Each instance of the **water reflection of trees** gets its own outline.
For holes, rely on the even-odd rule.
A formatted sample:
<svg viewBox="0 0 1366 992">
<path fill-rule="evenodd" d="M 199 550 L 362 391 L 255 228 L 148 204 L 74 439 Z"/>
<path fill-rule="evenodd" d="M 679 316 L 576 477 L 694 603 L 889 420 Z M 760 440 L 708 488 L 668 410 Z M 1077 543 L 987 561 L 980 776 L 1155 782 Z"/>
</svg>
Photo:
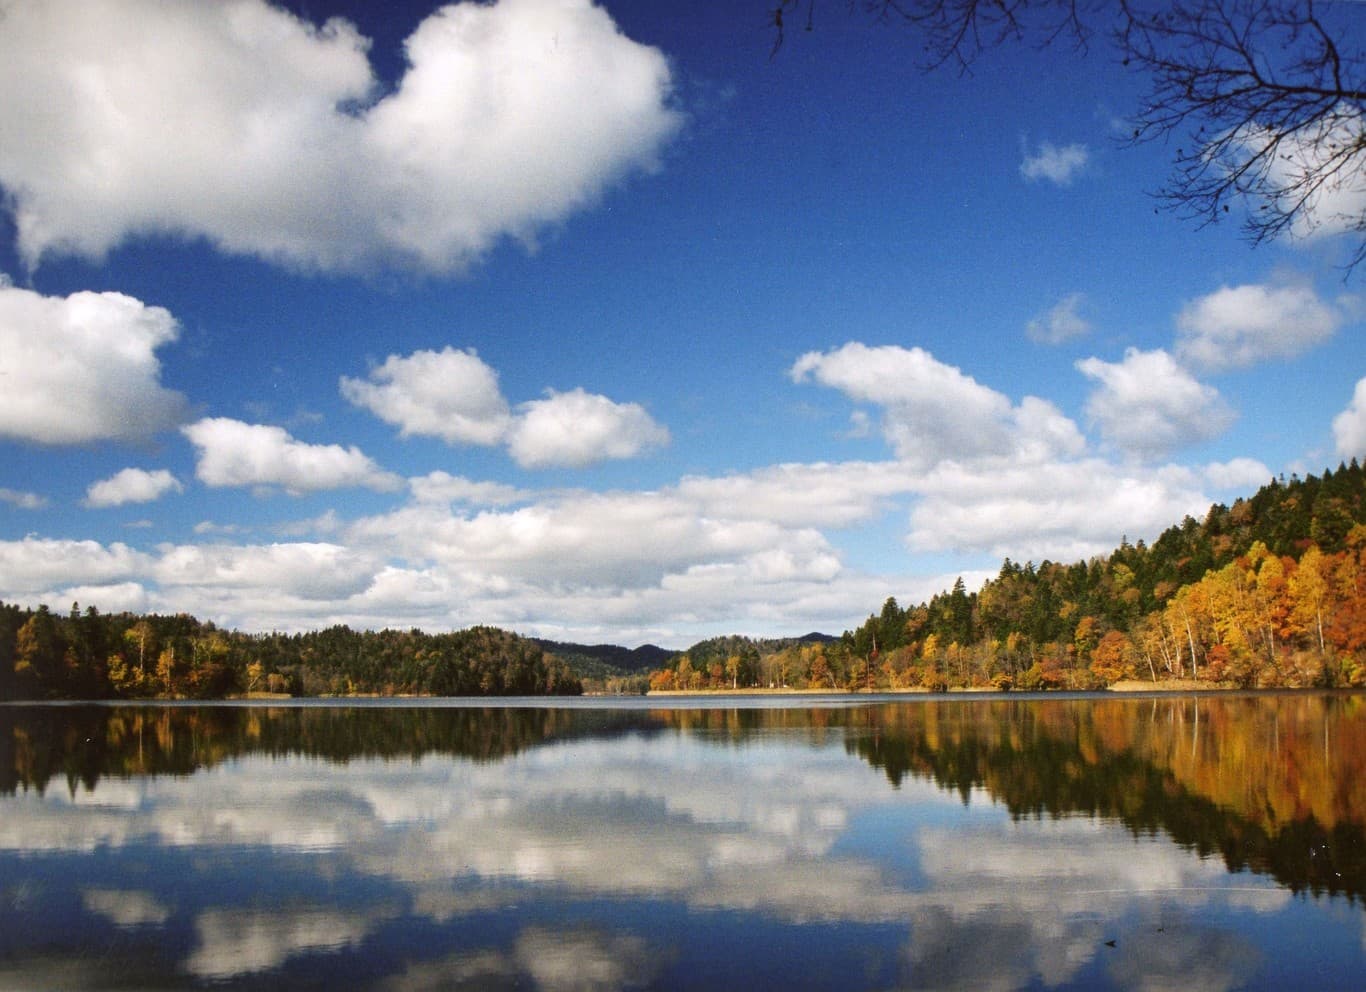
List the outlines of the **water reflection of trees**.
<svg viewBox="0 0 1366 992">
<path fill-rule="evenodd" d="M 908 774 L 930 778 L 965 795 L 980 787 L 1017 817 L 1085 814 L 1119 820 L 1136 834 L 1162 832 L 1204 856 L 1221 856 L 1230 870 L 1249 870 L 1272 875 L 1292 889 L 1366 896 L 1366 791 L 1358 787 L 1366 770 L 1366 699 L 1356 694 L 1270 697 L 1178 697 L 1130 700 L 929 704 L 912 713 L 895 706 L 872 712 L 867 732 L 851 737 L 847 746 L 898 783 Z"/>
<path fill-rule="evenodd" d="M 0 707 L 0 793 L 47 789 L 53 781 L 93 790 L 102 776 L 184 775 L 240 756 L 301 754 L 338 762 L 369 758 L 414 760 L 432 754 L 492 762 L 553 741 L 669 730 L 720 744 L 746 745 L 770 736 L 838 746 L 881 770 L 895 788 L 909 776 L 928 779 L 968 800 L 980 789 L 1018 818 L 1084 815 L 1116 819 L 1136 834 L 1162 833 L 1204 856 L 1220 856 L 1230 869 L 1268 873 L 1294 890 L 1366 895 L 1366 697 L 1355 694 L 1049 700 L 951 700 L 830 708 L 678 709 L 648 710 L 464 707 Z"/>
<path fill-rule="evenodd" d="M 459 708 L 392 707 L 80 706 L 0 706 L 0 794 L 12 794 L 19 788 L 45 791 L 53 781 L 62 781 L 73 794 L 80 786 L 93 791 L 101 778 L 189 774 L 244 755 L 304 755 L 341 763 L 362 759 L 416 760 L 428 755 L 449 755 L 480 762 L 496 761 L 553 740 L 660 728 L 637 711 L 578 711 L 550 708 L 463 707 Z"/>
</svg>

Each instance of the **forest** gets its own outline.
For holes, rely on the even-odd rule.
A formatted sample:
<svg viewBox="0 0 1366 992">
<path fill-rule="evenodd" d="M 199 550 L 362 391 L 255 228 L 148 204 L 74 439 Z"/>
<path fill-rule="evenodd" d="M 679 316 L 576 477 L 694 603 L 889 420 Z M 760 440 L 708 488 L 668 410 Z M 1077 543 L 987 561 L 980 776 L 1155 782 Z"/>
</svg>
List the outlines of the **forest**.
<svg viewBox="0 0 1366 992">
<path fill-rule="evenodd" d="M 1275 479 L 1249 498 L 1211 507 L 1203 521 L 1188 517 L 1149 544 L 1123 542 L 1109 555 L 1071 564 L 1003 562 L 997 576 L 972 593 L 961 580 L 926 603 L 905 608 L 891 597 L 859 627 L 832 641 L 813 637 L 783 643 L 729 637 L 700 642 L 648 676 L 651 691 L 759 688 L 878 690 L 989 688 L 1000 690 L 1097 689 L 1132 680 L 1198 687 L 1366 687 L 1366 472 L 1356 459 L 1318 477 Z"/>
<path fill-rule="evenodd" d="M 0 699 L 212 699 L 262 693 L 299 696 L 412 695 L 462 696 L 579 695 L 583 686 L 564 661 L 543 651 L 535 642 L 496 628 L 482 626 L 436 635 L 414 630 L 355 631 L 344 625 L 302 634 L 250 634 L 225 630 L 187 615 L 100 614 L 96 608 L 73 604 L 68 616 L 56 615 L 44 605 L 33 611 L 0 602 Z"/>
<path fill-rule="evenodd" d="M 926 603 L 904 607 L 891 597 L 859 627 L 841 635 L 766 640 L 735 636 L 707 639 L 672 657 L 652 645 L 634 650 L 540 642 L 488 626 L 437 634 L 414 630 L 355 631 L 345 626 L 299 634 L 236 632 L 187 615 L 106 614 L 74 604 L 66 615 L 0 602 L 0 699 L 208 699 L 262 693 L 301 696 L 398 695 L 577 695 L 588 689 L 613 692 L 779 688 L 835 691 L 976 688 L 1004 690 L 1097 689 L 1128 681 L 1195 687 L 1366 687 L 1366 471 L 1355 459 L 1319 476 L 1273 480 L 1249 498 L 1211 507 L 1202 522 L 1189 517 L 1148 544 L 1123 542 L 1109 555 L 1071 564 L 1003 562 L 997 576 L 972 593 L 961 580 Z M 663 664 L 646 675 L 641 665 Z"/>
</svg>

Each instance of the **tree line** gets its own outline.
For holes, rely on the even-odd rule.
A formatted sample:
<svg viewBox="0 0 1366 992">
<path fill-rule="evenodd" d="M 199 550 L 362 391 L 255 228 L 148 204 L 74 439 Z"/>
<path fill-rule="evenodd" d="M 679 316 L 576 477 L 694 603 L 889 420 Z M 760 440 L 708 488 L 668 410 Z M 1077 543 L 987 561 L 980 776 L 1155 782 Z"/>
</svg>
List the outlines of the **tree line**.
<svg viewBox="0 0 1366 992">
<path fill-rule="evenodd" d="M 997 577 L 970 593 L 960 578 L 950 590 L 909 608 L 890 598 L 861 625 L 830 642 L 806 639 L 770 650 L 745 638 L 700 643 L 649 676 L 652 690 L 756 688 L 847 689 L 1095 689 L 1126 680 L 1250 688 L 1366 686 L 1366 472 L 1355 459 L 1317 477 L 1274 479 L 1250 498 L 1212 506 L 1202 522 L 1188 517 L 1149 545 L 1125 541 L 1110 555 L 1072 564 L 1003 562 Z"/>
<path fill-rule="evenodd" d="M 252 634 L 226 630 L 188 615 L 101 614 L 93 605 L 82 611 L 76 603 L 64 617 L 43 606 L 31 610 L 0 602 L 0 699 L 126 699 L 159 698 L 212 699 L 251 693 L 313 696 L 382 695 L 502 696 L 507 695 L 578 695 L 583 686 L 567 664 L 532 641 L 500 629 L 480 626 L 453 632 L 432 634 L 417 630 L 356 631 L 342 625 L 315 632 Z"/>
</svg>

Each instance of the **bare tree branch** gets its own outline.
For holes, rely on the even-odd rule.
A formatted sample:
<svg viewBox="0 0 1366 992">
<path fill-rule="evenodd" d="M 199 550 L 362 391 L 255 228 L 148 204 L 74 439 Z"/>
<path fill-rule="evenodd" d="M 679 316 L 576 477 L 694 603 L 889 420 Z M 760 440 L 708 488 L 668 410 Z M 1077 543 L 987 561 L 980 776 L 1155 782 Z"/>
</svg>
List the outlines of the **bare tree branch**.
<svg viewBox="0 0 1366 992">
<path fill-rule="evenodd" d="M 1177 148 L 1173 172 L 1157 196 L 1171 209 L 1204 225 L 1218 220 L 1239 199 L 1247 206 L 1244 233 L 1255 245 L 1286 235 L 1305 239 L 1321 233 L 1351 233 L 1356 241 L 1348 269 L 1366 258 L 1366 81 L 1360 52 L 1344 53 L 1316 14 L 1312 3 L 1277 0 L 1187 0 L 1155 13 L 1137 11 L 1127 4 L 1125 23 L 1115 37 L 1126 62 L 1144 71 L 1152 81 L 1148 101 L 1135 119 L 1132 143 L 1175 138 L 1188 142 Z"/>
<path fill-rule="evenodd" d="M 964 74 L 987 49 L 1011 42 L 1045 47 L 1066 40 L 1084 50 L 1094 36 L 1109 38 L 1123 64 L 1143 73 L 1151 83 L 1127 143 L 1178 142 L 1172 174 L 1156 195 L 1164 206 L 1203 225 L 1222 219 L 1236 200 L 1246 211 L 1242 230 L 1251 243 L 1338 233 L 1355 239 L 1347 270 L 1366 260 L 1366 56 L 1355 39 L 1366 39 L 1366 4 L 1336 4 L 1330 9 L 1335 23 L 1326 23 L 1311 0 L 953 0 L 846 0 L 848 7 L 881 21 L 899 20 L 913 27 L 924 40 L 927 70 L 951 65 Z M 781 45 L 784 15 L 804 11 L 810 31 L 816 0 L 776 0 L 774 54 Z"/>
</svg>

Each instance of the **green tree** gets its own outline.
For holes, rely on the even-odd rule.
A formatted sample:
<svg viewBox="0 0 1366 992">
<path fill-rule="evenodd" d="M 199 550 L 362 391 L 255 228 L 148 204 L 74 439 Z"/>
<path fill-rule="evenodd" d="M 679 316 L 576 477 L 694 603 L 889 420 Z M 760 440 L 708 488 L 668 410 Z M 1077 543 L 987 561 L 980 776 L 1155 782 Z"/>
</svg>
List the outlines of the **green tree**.
<svg viewBox="0 0 1366 992">
<path fill-rule="evenodd" d="M 15 682 L 15 639 L 18 627 L 18 610 L 0 602 L 0 701 L 15 698 L 16 689 Z"/>
<path fill-rule="evenodd" d="M 55 619 L 45 605 L 30 615 L 17 632 L 15 643 L 15 672 L 20 692 L 26 696 L 39 698 L 59 695 L 63 685 L 62 672 L 65 647 L 60 638 Z"/>
</svg>

